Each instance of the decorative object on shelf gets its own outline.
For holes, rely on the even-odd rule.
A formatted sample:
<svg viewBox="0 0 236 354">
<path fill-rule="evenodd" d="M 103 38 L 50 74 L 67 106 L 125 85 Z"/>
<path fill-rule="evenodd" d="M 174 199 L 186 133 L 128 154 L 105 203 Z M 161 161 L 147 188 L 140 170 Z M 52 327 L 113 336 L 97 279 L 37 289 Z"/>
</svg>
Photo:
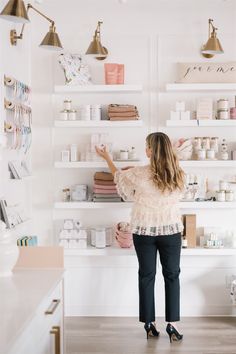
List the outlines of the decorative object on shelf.
<svg viewBox="0 0 236 354">
<path fill-rule="evenodd" d="M 236 119 L 236 107 L 231 107 L 230 110 L 230 119 Z"/>
<path fill-rule="evenodd" d="M 64 162 L 69 162 L 70 160 L 70 150 L 62 150 L 61 153 L 61 161 Z"/>
<path fill-rule="evenodd" d="M 130 149 L 128 155 L 129 160 L 136 160 L 137 158 L 136 150 L 135 147 L 131 147 L 131 151 Z"/>
<path fill-rule="evenodd" d="M 77 155 L 77 148 L 76 144 L 71 144 L 70 147 L 70 161 L 72 162 L 76 162 L 78 160 Z"/>
<path fill-rule="evenodd" d="M 113 175 L 109 172 L 96 172 L 94 176 L 93 199 L 94 202 L 121 202 L 122 200 L 120 196 L 118 195 L 115 183 L 114 184 L 114 179 Z"/>
<path fill-rule="evenodd" d="M 128 160 L 129 158 L 129 151 L 127 150 L 120 150 L 119 155 L 119 159 L 122 160 Z"/>
<path fill-rule="evenodd" d="M 60 245 L 66 248 L 77 248 L 82 249 L 87 248 L 87 240 L 88 234 L 86 229 L 81 228 L 81 222 L 78 220 L 69 219 L 65 219 L 64 221 L 63 228 L 60 230 L 59 235 L 59 245 Z"/>
<path fill-rule="evenodd" d="M 70 188 L 64 188 L 62 191 L 62 201 L 65 202 L 70 202 Z"/>
<path fill-rule="evenodd" d="M 106 246 L 106 231 L 105 227 L 97 227 L 92 229 L 91 230 L 91 245 L 92 245 L 97 248 L 105 248 Z"/>
<path fill-rule="evenodd" d="M 90 85 L 92 84 L 91 77 L 88 66 L 83 63 L 82 56 L 79 54 L 64 53 L 59 55 L 58 60 L 59 63 L 64 72 L 65 78 L 65 84 L 68 85 Z"/>
<path fill-rule="evenodd" d="M 183 101 L 177 101 L 175 105 L 175 111 L 171 111 L 170 114 L 170 119 L 173 120 L 189 120 L 191 119 L 191 115 L 190 111 L 186 111 L 185 108 L 185 102 Z"/>
<path fill-rule="evenodd" d="M 212 58 L 214 55 L 219 54 L 223 54 L 224 52 L 219 40 L 217 37 L 216 31 L 218 30 L 213 24 L 213 19 L 209 19 L 208 21 L 209 27 L 208 41 L 207 42 L 201 49 L 201 54 L 206 58 Z"/>
<path fill-rule="evenodd" d="M 30 100 L 31 88 L 26 84 L 12 77 L 4 75 L 4 85 L 10 89 L 11 91 L 11 95 L 14 99 L 18 99 L 20 102 L 24 102 L 25 105 L 30 105 Z"/>
<path fill-rule="evenodd" d="M 174 145 L 177 155 L 180 160 L 187 160 L 191 159 L 193 151 L 193 145 L 191 139 L 184 139 L 182 138 L 178 140 Z"/>
<path fill-rule="evenodd" d="M 228 160 L 229 158 L 228 147 L 225 139 L 222 140 L 222 141 L 220 153 L 220 159 L 223 160 Z"/>
<path fill-rule="evenodd" d="M 196 115 L 196 119 L 200 120 L 201 119 L 212 119 L 213 117 L 213 102 L 211 98 L 202 98 L 199 100 L 198 101 Z"/>
<path fill-rule="evenodd" d="M 109 104 L 108 107 L 108 119 L 112 121 L 121 121 L 138 120 L 139 118 L 139 114 L 136 106 L 132 105 L 122 104 Z"/>
<path fill-rule="evenodd" d="M 188 248 L 188 241 L 185 235 L 183 235 L 182 238 L 182 248 Z"/>
<path fill-rule="evenodd" d="M 6 228 L 6 224 L 2 221 L 0 219 L 0 277 L 5 276 L 11 276 L 12 274 L 12 270 L 15 265 L 18 258 L 19 252 L 16 241 L 14 237 Z"/>
<path fill-rule="evenodd" d="M 227 62 L 223 63 L 213 62 L 209 63 L 201 62 L 199 63 L 178 63 L 178 76 L 177 83 L 221 83 L 219 84 L 228 83 L 236 83 L 236 62 Z"/>
<path fill-rule="evenodd" d="M 224 246 L 224 239 L 225 234 L 221 228 L 215 227 L 204 227 L 204 247 L 207 248 L 223 248 Z"/>
<path fill-rule="evenodd" d="M 94 104 L 92 105 L 91 106 L 91 120 L 101 120 L 102 116 L 101 105 L 99 104 Z"/>
<path fill-rule="evenodd" d="M 38 240 L 37 236 L 24 236 L 22 237 L 17 239 L 17 246 L 21 246 L 19 247 L 26 246 L 32 246 L 34 247 L 38 245 Z"/>
<path fill-rule="evenodd" d="M 82 120 L 89 121 L 91 118 L 91 105 L 89 104 L 85 104 L 87 105 L 82 105 L 80 108 L 80 119 Z"/>
<path fill-rule="evenodd" d="M 124 84 L 124 64 L 110 63 L 106 63 L 105 65 L 104 63 L 105 77 L 105 84 L 108 85 Z"/>
<path fill-rule="evenodd" d="M 74 185 L 71 189 L 71 201 L 75 201 L 78 202 L 87 201 L 88 199 L 88 186 L 84 184 L 76 184 L 78 185 Z"/>
<path fill-rule="evenodd" d="M 187 247 L 191 248 L 195 248 L 197 244 L 196 233 L 197 233 L 196 226 L 196 215 L 194 214 L 184 214 L 183 216 L 182 214 L 184 228 L 183 233 L 186 239 Z"/>
<path fill-rule="evenodd" d="M 130 224 L 126 222 L 120 222 L 116 225 L 115 232 L 117 242 L 121 248 L 131 248 L 133 245 L 133 241 L 132 234 L 130 228 Z"/>
<path fill-rule="evenodd" d="M 86 52 L 86 55 L 90 55 L 94 57 L 99 60 L 103 60 L 107 58 L 108 52 L 107 48 L 102 45 L 101 40 L 101 24 L 103 24 L 103 22 L 102 21 L 98 21 L 97 27 L 92 41 L 89 46 Z"/>
<path fill-rule="evenodd" d="M 23 23 L 21 31 L 18 36 L 15 29 L 11 30 L 10 35 L 10 40 L 12 45 L 17 45 L 18 39 L 23 39 L 24 28 L 26 23 L 29 22 L 28 13 L 30 9 L 34 10 L 38 14 L 49 22 L 50 22 L 50 26 L 49 31 L 44 38 L 39 47 L 50 49 L 59 50 L 63 49 L 58 35 L 56 32 L 55 22 L 46 16 L 36 8 L 30 4 L 27 5 L 27 11 L 25 10 L 25 6 L 23 0 L 10 0 L 0 14 L 0 18 L 2 18 L 10 21 Z"/>
<path fill-rule="evenodd" d="M 30 171 L 26 162 L 27 161 L 9 161 L 8 166 L 11 174 L 11 178 L 14 179 L 21 179 L 30 176 Z"/>
<path fill-rule="evenodd" d="M 21 205 L 17 204 L 18 205 L 9 206 L 6 201 L 7 200 L 1 199 L 0 202 L 0 216 L 2 220 L 3 221 L 4 221 L 7 227 L 7 228 L 11 229 L 20 224 L 24 222 L 28 219 L 25 213 L 24 209 Z"/>
<path fill-rule="evenodd" d="M 72 101 L 68 99 L 67 98 L 65 101 L 64 99 L 64 107 L 62 111 L 60 112 L 61 120 L 70 120 L 75 121 L 77 118 L 77 112 L 74 108 L 73 110 L 71 105 Z"/>
</svg>

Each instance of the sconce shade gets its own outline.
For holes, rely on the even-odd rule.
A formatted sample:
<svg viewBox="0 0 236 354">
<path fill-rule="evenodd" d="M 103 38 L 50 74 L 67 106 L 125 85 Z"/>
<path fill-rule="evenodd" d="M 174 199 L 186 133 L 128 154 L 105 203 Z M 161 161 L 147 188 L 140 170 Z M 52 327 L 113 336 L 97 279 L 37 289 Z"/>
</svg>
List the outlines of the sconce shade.
<svg viewBox="0 0 236 354">
<path fill-rule="evenodd" d="M 219 40 L 216 36 L 212 34 L 203 48 L 202 53 L 205 54 L 223 54 L 224 52 Z"/>
<path fill-rule="evenodd" d="M 53 26 L 50 26 L 49 32 L 46 35 L 40 45 L 41 48 L 56 50 L 62 50 L 63 48 L 58 35 L 55 31 L 57 29 Z"/>
<path fill-rule="evenodd" d="M 103 57 L 107 56 L 107 52 L 103 46 L 102 45 L 98 37 L 94 37 L 92 42 L 90 44 L 86 52 L 86 55 L 91 55 L 97 57 Z"/>
<path fill-rule="evenodd" d="M 22 23 L 22 24 L 30 22 L 28 17 L 24 2 L 23 0 L 9 0 L 8 2 L 0 14 L 0 18 L 17 23 Z"/>
</svg>

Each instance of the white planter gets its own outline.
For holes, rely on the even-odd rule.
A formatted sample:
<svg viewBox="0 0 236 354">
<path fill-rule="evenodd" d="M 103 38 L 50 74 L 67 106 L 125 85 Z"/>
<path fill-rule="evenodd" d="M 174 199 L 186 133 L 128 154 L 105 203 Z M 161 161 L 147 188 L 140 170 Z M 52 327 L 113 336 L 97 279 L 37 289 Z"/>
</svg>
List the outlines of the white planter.
<svg viewBox="0 0 236 354">
<path fill-rule="evenodd" d="M 19 249 L 16 243 L 15 237 L 12 236 L 9 231 L 6 230 L 6 228 L 5 224 L 1 221 L 0 222 L 0 276 L 11 276 L 12 274 L 12 270 L 18 258 L 19 253 Z"/>
</svg>

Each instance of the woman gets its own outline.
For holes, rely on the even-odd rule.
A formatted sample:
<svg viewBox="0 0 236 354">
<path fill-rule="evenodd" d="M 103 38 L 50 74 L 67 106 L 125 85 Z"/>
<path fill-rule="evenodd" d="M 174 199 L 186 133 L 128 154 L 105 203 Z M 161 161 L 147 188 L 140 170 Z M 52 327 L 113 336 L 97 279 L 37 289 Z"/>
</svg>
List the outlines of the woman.
<svg viewBox="0 0 236 354">
<path fill-rule="evenodd" d="M 158 337 L 159 333 L 156 328 L 155 319 L 154 286 L 155 282 L 157 250 L 159 251 L 160 258 L 165 285 L 165 319 L 167 323 L 166 330 L 172 343 L 172 340 L 178 341 L 182 339 L 183 335 L 178 332 L 176 322 L 180 320 L 179 309 L 179 298 L 180 290 L 179 283 L 180 263 L 181 241 L 181 232 L 183 228 L 178 204 L 184 184 L 184 173 L 180 167 L 176 156 L 173 150 L 170 140 L 166 134 L 157 132 L 148 135 L 146 139 L 146 155 L 150 159 L 150 163 L 146 166 L 130 168 L 121 171 L 116 168 L 109 156 L 105 148 L 101 149 L 96 148 L 97 153 L 105 159 L 114 177 L 118 192 L 125 201 L 130 200 L 134 201 L 131 216 L 131 225 L 134 244 L 138 259 L 139 265 L 139 321 L 145 323 L 144 327 L 147 333 L 147 337 L 152 336 Z"/>
</svg>

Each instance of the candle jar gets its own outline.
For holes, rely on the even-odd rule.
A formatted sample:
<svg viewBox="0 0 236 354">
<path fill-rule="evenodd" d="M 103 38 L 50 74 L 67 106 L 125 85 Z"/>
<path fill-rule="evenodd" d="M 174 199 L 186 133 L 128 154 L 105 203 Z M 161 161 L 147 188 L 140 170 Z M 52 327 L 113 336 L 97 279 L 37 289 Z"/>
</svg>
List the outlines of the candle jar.
<svg viewBox="0 0 236 354">
<path fill-rule="evenodd" d="M 229 106 L 229 100 L 227 99 L 220 99 L 218 100 L 217 101 L 217 108 L 218 112 L 220 110 L 228 110 Z"/>
<path fill-rule="evenodd" d="M 225 193 L 225 200 L 228 202 L 230 202 L 234 201 L 234 192 L 231 190 L 227 190 Z"/>
<path fill-rule="evenodd" d="M 76 110 L 72 110 L 68 112 L 68 119 L 72 121 L 75 121 L 76 119 L 76 115 L 77 111 Z"/>
<path fill-rule="evenodd" d="M 229 159 L 229 155 L 227 151 L 222 151 L 220 156 L 221 158 L 221 160 L 228 160 Z"/>
<path fill-rule="evenodd" d="M 211 160 L 215 159 L 215 151 L 212 149 L 208 149 L 206 152 L 206 158 L 209 159 L 213 159 Z"/>
<path fill-rule="evenodd" d="M 136 158 L 136 152 L 135 147 L 132 147 L 130 151 L 128 153 L 128 158 L 131 160 L 135 160 Z"/>
<path fill-rule="evenodd" d="M 128 160 L 128 150 L 120 150 L 120 160 Z"/>
<path fill-rule="evenodd" d="M 202 146 L 201 143 L 201 138 L 199 137 L 194 137 L 194 144 L 193 142 L 194 150 L 195 154 L 197 155 L 198 150 L 200 150 Z"/>
<path fill-rule="evenodd" d="M 90 120 L 91 116 L 91 106 L 89 105 L 83 105 L 82 107 L 81 105 L 80 112 L 80 116 L 81 120 L 86 120 L 86 121 Z"/>
<path fill-rule="evenodd" d="M 218 110 L 217 114 L 217 118 L 220 119 L 225 120 L 229 119 L 229 112 L 228 108 L 227 110 L 221 109 L 223 110 Z"/>
<path fill-rule="evenodd" d="M 60 112 L 60 116 L 61 120 L 65 120 L 64 121 L 68 120 L 69 117 L 68 112 L 67 110 L 63 110 Z"/>
<path fill-rule="evenodd" d="M 212 137 L 210 141 L 210 149 L 215 151 L 215 154 L 217 154 L 219 150 L 219 138 L 217 137 Z"/>
<path fill-rule="evenodd" d="M 221 202 L 225 202 L 226 198 L 226 195 L 225 190 L 221 190 L 216 192 L 216 197 L 217 201 Z"/>
<path fill-rule="evenodd" d="M 204 149 L 199 149 L 197 153 L 198 160 L 205 160 L 206 158 L 206 150 Z"/>
<path fill-rule="evenodd" d="M 95 105 L 92 105 L 91 108 L 91 120 L 101 120 L 101 105 L 99 104 Z"/>
<path fill-rule="evenodd" d="M 71 109 L 71 102 L 73 101 L 69 100 L 64 100 L 64 110 L 70 111 Z"/>
</svg>

